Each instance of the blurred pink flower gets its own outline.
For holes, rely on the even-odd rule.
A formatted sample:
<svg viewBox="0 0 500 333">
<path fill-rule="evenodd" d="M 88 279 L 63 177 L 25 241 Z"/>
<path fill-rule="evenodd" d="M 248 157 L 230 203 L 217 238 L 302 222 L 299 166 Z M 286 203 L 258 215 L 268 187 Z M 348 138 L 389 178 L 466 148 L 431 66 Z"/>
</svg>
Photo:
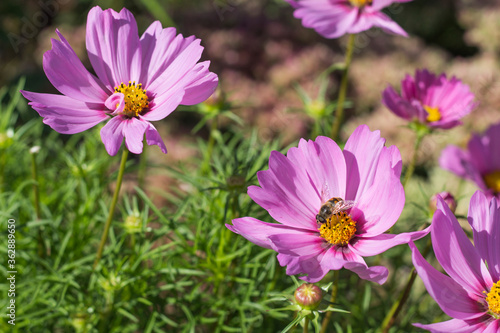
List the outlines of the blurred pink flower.
<svg viewBox="0 0 500 333">
<path fill-rule="evenodd" d="M 136 21 L 132 14 L 125 8 L 118 13 L 111 9 L 103 10 L 96 6 L 89 11 L 87 23 L 86 44 L 89 58 L 97 77 L 87 71 L 65 38 L 56 30 L 60 40 L 52 39 L 52 49 L 44 53 L 43 68 L 49 80 L 63 95 L 37 93 L 22 91 L 24 97 L 32 102 L 28 103 L 44 118 L 43 122 L 58 132 L 65 134 L 72 134 L 84 131 L 105 120 L 111 119 L 101 130 L 101 137 L 109 155 L 115 155 L 119 149 L 124 137 L 126 146 L 131 152 L 137 154 L 142 152 L 144 134 L 148 145 L 158 145 L 165 154 L 166 148 L 157 130 L 150 122 L 160 120 L 169 115 L 179 104 L 190 105 L 202 102 L 212 94 L 218 83 L 218 76 L 208 70 L 209 61 L 198 63 L 203 49 L 199 40 L 192 36 L 185 38 L 180 34 L 176 36 L 175 28 L 163 28 L 158 20 L 150 25 L 139 39 Z"/>
<path fill-rule="evenodd" d="M 461 124 L 460 119 L 471 112 L 476 105 L 474 102 L 474 94 L 470 91 L 469 87 L 453 76 L 449 81 L 444 73 L 439 76 L 434 75 L 424 68 L 423 70 L 417 70 L 414 78 L 409 75 L 402 81 L 401 96 L 396 92 L 392 86 L 388 86 L 383 93 L 383 97 L 382 102 L 394 113 L 398 116 L 410 121 L 415 120 L 432 128 L 448 129 Z"/>
<path fill-rule="evenodd" d="M 435 212 L 437 208 L 437 197 L 441 197 L 448 206 L 453 213 L 454 213 L 457 207 L 457 203 L 454 196 L 450 193 L 446 191 L 445 191 L 434 194 L 431 198 L 429 203 L 429 207 L 431 211 L 431 214 Z"/>
<path fill-rule="evenodd" d="M 380 11 L 393 3 L 408 2 L 412 0 L 285 0 L 295 8 L 294 15 L 296 18 L 301 19 L 304 27 L 314 29 L 323 37 L 331 39 L 338 38 L 346 34 L 356 34 L 368 30 L 373 27 L 378 27 L 387 32 L 404 36 L 408 35 L 398 24 L 393 21 L 385 14 Z"/>
<path fill-rule="evenodd" d="M 500 208 L 495 197 L 490 202 L 482 192 L 477 191 L 470 200 L 468 219 L 473 231 L 473 245 L 466 235 L 456 218 L 442 198 L 438 198 L 438 208 L 434 215 L 431 231 L 432 243 L 436 257 L 444 270 L 449 276 L 443 274 L 430 265 L 422 256 L 414 244 L 410 243 L 413 254 L 413 263 L 427 290 L 445 313 L 455 319 L 433 324 L 415 324 L 413 325 L 434 332 L 500 332 Z"/>
<path fill-rule="evenodd" d="M 483 190 L 488 197 L 496 196 L 500 199 L 500 124 L 496 124 L 489 127 L 487 131 L 482 135 L 473 135 L 469 141 L 466 151 L 460 148 L 452 145 L 447 146 L 442 152 L 439 161 L 441 168 L 452 172 L 460 177 L 473 181 Z"/>
<path fill-rule="evenodd" d="M 308 274 L 300 278 L 309 282 L 318 282 L 331 270 L 348 269 L 358 274 L 362 278 L 382 284 L 386 281 L 388 274 L 387 268 L 380 266 L 368 267 L 363 257 L 376 255 L 396 246 L 424 236 L 429 230 L 396 235 L 384 234 L 399 219 L 406 198 L 400 179 L 402 164 L 399 150 L 394 146 L 384 147 L 385 139 L 381 138 L 379 131 L 371 132 L 366 125 L 360 125 L 348 139 L 343 152 L 334 141 L 326 137 L 319 137 L 314 141 L 301 140 L 298 147 L 290 148 L 286 156 L 276 151 L 271 152 L 268 170 L 258 172 L 258 179 L 261 187 L 253 186 L 248 188 L 248 195 L 280 223 L 266 223 L 251 217 L 235 218 L 232 225 L 226 225 L 230 230 L 241 235 L 257 245 L 277 251 L 280 265 L 287 266 L 287 275 Z M 354 202 L 354 206 L 348 210 L 340 211 L 321 223 L 317 223 L 317 215 L 324 204 L 333 197 L 346 202 Z"/>
</svg>

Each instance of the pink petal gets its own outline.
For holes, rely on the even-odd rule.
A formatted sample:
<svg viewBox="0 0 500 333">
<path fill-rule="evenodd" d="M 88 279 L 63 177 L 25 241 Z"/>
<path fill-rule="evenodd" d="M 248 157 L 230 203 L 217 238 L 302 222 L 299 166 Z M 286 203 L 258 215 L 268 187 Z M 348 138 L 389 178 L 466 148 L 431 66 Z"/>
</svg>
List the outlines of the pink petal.
<svg viewBox="0 0 500 333">
<path fill-rule="evenodd" d="M 424 259 L 412 241 L 409 244 L 412 251 L 412 260 L 418 274 L 422 280 L 427 290 L 431 296 L 445 313 L 451 317 L 463 320 L 473 319 L 482 316 L 485 312 L 480 309 L 480 303 L 470 298 L 466 290 L 459 284 L 449 277 L 439 272 Z"/>
<path fill-rule="evenodd" d="M 48 79 L 54 86 L 59 91 L 63 94 L 74 99 L 86 102 L 101 103 L 105 101 L 107 97 L 107 93 L 101 82 L 93 75 L 87 71 L 69 44 L 59 31 L 55 30 L 61 41 L 52 38 L 52 49 L 44 53 L 43 61 L 43 67 Z"/>
<path fill-rule="evenodd" d="M 139 83 L 141 64 L 141 47 L 138 34 L 137 25 L 134 17 L 128 10 L 124 8 L 118 13 L 111 9 L 103 10 L 97 6 L 90 10 L 87 21 L 87 26 L 86 43 L 89 59 L 96 73 L 101 80 L 111 91 L 121 83 L 128 83 L 128 81 L 135 81 Z"/>
<path fill-rule="evenodd" d="M 500 208 L 495 197 L 490 202 L 483 192 L 477 191 L 472 197 L 470 202 L 468 218 L 470 224 L 473 230 L 474 245 L 481 257 L 488 265 L 488 269 L 494 281 L 500 280 Z"/>
<path fill-rule="evenodd" d="M 477 168 L 481 173 L 485 173 L 493 171 L 500 170 L 500 156 L 496 152 L 500 151 L 500 123 L 490 126 L 486 132 L 482 136 L 474 135 L 470 140 L 467 147 L 471 157 Z"/>
<path fill-rule="evenodd" d="M 306 176 L 312 189 L 315 193 L 315 204 L 319 212 L 320 205 L 333 197 L 345 198 L 346 180 L 346 169 L 344 157 L 342 151 L 332 139 L 325 137 L 318 137 L 315 141 L 311 141 L 300 140 L 298 148 L 293 147 L 289 149 L 287 156 L 297 168 L 300 168 Z"/>
<path fill-rule="evenodd" d="M 308 274 L 305 276 L 299 277 L 303 280 L 312 283 L 318 282 L 331 270 L 338 270 L 348 263 L 352 256 L 356 256 L 348 248 L 338 248 L 334 246 L 330 246 L 329 248 L 325 248 L 320 252 L 314 255 L 297 257 L 279 253 L 278 260 L 282 266 L 287 265 L 287 274 Z"/>
<path fill-rule="evenodd" d="M 348 139 L 343 152 L 345 157 L 347 173 L 347 182 L 346 199 L 351 200 L 357 200 L 359 195 L 365 192 L 373 183 L 376 171 L 376 167 L 379 162 L 380 155 L 384 147 L 385 139 L 380 137 L 380 131 L 371 132 L 367 125 L 359 125 Z"/>
<path fill-rule="evenodd" d="M 268 211 L 271 216 L 277 221 L 290 226 L 307 229 L 312 231 L 317 232 L 317 226 L 315 217 L 320 207 L 317 194 L 310 184 L 305 174 L 287 158 L 278 152 L 272 151 L 269 161 L 269 170 L 261 171 L 257 173 L 259 183 L 261 187 L 254 186 L 248 187 L 248 194 L 255 202 Z"/>
<path fill-rule="evenodd" d="M 372 27 L 373 26 L 379 27 L 386 32 L 407 37 L 408 37 L 408 34 L 395 22 L 385 14 L 381 12 L 377 12 L 370 15 L 369 19 L 372 23 Z"/>
<path fill-rule="evenodd" d="M 101 130 L 100 135 L 101 133 L 101 138 L 109 155 L 114 156 L 118 151 L 122 143 L 124 137 L 122 131 L 123 125 L 123 120 L 122 116 L 116 116 L 111 119 Z"/>
<path fill-rule="evenodd" d="M 142 153 L 143 147 L 144 134 L 149 125 L 148 121 L 140 120 L 134 117 L 133 117 L 131 118 L 122 120 L 123 124 L 122 132 L 125 138 L 125 143 L 128 150 L 134 154 L 138 154 Z"/>
<path fill-rule="evenodd" d="M 186 83 L 184 96 L 181 102 L 182 105 L 194 105 L 200 103 L 204 101 L 211 96 L 217 87 L 218 83 L 218 76 L 214 73 L 210 72 L 208 68 L 210 63 L 209 61 L 204 61 L 206 62 L 199 63 L 193 68 L 192 73 L 194 74 L 190 81 Z"/>
<path fill-rule="evenodd" d="M 347 33 L 356 20 L 359 12 L 358 9 L 352 7 L 344 4 L 339 5 L 331 2 L 332 1 L 303 1 L 297 2 L 298 6 L 294 13 L 294 17 L 301 19 L 304 27 L 314 29 L 321 35 L 326 38 L 337 38 L 342 36 Z"/>
<path fill-rule="evenodd" d="M 484 329 L 483 333 L 498 333 L 500 330 L 500 319 L 496 319 L 489 323 L 489 324 L 485 330 Z"/>
<path fill-rule="evenodd" d="M 270 249 L 274 249 L 274 243 L 270 241 L 269 236 L 280 234 L 291 234 L 298 238 L 299 238 L 303 235 L 309 235 L 311 232 L 304 230 L 286 226 L 275 223 L 268 223 L 249 217 L 245 217 L 232 220 L 233 225 L 226 224 L 227 228 L 236 233 L 241 235 L 253 243 L 259 246 Z"/>
<path fill-rule="evenodd" d="M 154 97 L 153 102 L 149 104 L 151 109 L 140 117 L 145 118 L 143 119 L 150 121 L 157 121 L 163 119 L 167 116 L 177 108 L 181 102 L 184 96 L 183 86 L 178 86 L 163 93 Z"/>
<path fill-rule="evenodd" d="M 484 298 L 483 291 L 488 289 L 493 283 L 490 275 L 479 254 L 465 234 L 456 218 L 441 197 L 437 196 L 437 210 L 433 217 L 431 237 L 434 250 L 437 259 L 445 271 L 464 288 L 470 292 L 475 294 L 478 299 Z"/>
<path fill-rule="evenodd" d="M 181 34 L 176 35 L 176 29 L 172 27 L 163 29 L 161 23 L 158 21 L 154 21 L 148 28 L 141 37 L 140 40 L 142 52 L 142 68 L 140 81 L 144 86 L 148 86 L 150 84 L 163 73 L 164 70 L 171 64 L 178 52 L 180 52 L 184 49 L 194 40 L 194 36 L 185 39 Z"/>
<path fill-rule="evenodd" d="M 476 164 L 481 163 L 479 156 L 473 160 L 471 157 L 469 152 L 463 150 L 458 147 L 451 145 L 442 150 L 439 160 L 440 167 L 453 173 L 462 178 L 468 179 L 473 181 L 482 189 L 487 191 L 488 190 L 476 165 Z"/>
<path fill-rule="evenodd" d="M 379 11 L 386 7 L 387 7 L 393 4 L 394 3 L 402 3 L 411 1 L 413 0 L 373 0 L 373 2 L 371 6 L 367 7 L 370 11 Z"/>
<path fill-rule="evenodd" d="M 388 86 L 383 93 L 383 97 L 382 101 L 385 106 L 395 114 L 400 117 L 407 120 L 411 120 L 415 115 L 415 111 L 410 103 L 409 103 L 398 95 L 392 86 Z"/>
<path fill-rule="evenodd" d="M 281 266 L 288 266 L 286 271 L 288 275 L 305 274 L 299 278 L 307 282 L 314 283 L 320 281 L 329 271 L 329 269 L 320 264 L 325 257 L 326 250 L 316 255 L 304 257 L 291 256 L 284 254 L 279 254 L 278 259 Z"/>
<path fill-rule="evenodd" d="M 81 132 L 90 128 L 110 117 L 105 112 L 106 108 L 103 104 L 83 102 L 63 95 L 45 94 L 21 91 L 24 97 L 31 101 L 29 105 L 38 112 L 40 116 L 44 118 L 43 122 L 48 125 L 56 131 L 65 134 L 72 134 Z"/>
<path fill-rule="evenodd" d="M 310 233 L 304 232 L 299 235 L 295 234 L 286 234 L 288 233 L 271 235 L 267 236 L 272 243 L 274 248 L 277 252 L 293 256 L 306 257 L 316 256 L 320 253 L 325 251 L 326 244 L 322 238 L 316 233 Z"/>
<path fill-rule="evenodd" d="M 200 44 L 200 39 L 189 39 L 190 43 L 181 50 L 177 50 L 172 54 L 173 60 L 154 81 L 148 84 L 147 89 L 158 94 L 161 94 L 166 92 L 176 85 L 181 79 L 193 69 L 200 58 L 203 50 L 203 48 Z"/>
<path fill-rule="evenodd" d="M 380 284 L 384 284 L 386 282 L 388 275 L 388 271 L 386 267 L 380 266 L 376 266 L 368 267 L 365 262 L 364 259 L 353 251 L 351 245 L 347 248 L 338 248 L 337 250 L 342 250 L 343 255 L 346 261 L 347 261 L 343 267 L 357 274 L 360 278 Z"/>
<path fill-rule="evenodd" d="M 352 242 L 352 247 L 353 251 L 359 255 L 364 257 L 373 256 L 384 252 L 389 249 L 393 247 L 401 244 L 405 244 L 419 239 L 427 235 L 430 231 L 430 227 L 420 231 L 397 234 L 398 235 L 390 234 L 382 234 L 377 236 L 365 238 L 363 237 L 358 237 L 355 242 Z"/>
<path fill-rule="evenodd" d="M 351 217 L 358 223 L 357 228 L 357 234 L 366 237 L 371 237 L 381 234 L 393 226 L 401 214 L 405 201 L 405 195 L 403 187 L 400 181 L 399 175 L 401 168 L 400 155 L 397 149 L 384 148 L 381 153 L 377 164 L 373 165 L 375 175 L 372 179 L 373 184 L 362 192 L 358 192 L 356 200 L 357 203 L 351 211 Z"/>
<path fill-rule="evenodd" d="M 165 145 L 159 133 L 155 127 L 150 123 L 149 122 L 149 126 L 146 130 L 146 141 L 148 145 L 157 145 L 161 150 L 164 154 L 168 153 Z"/>
<path fill-rule="evenodd" d="M 115 111 L 111 114 L 114 115 L 121 114 L 125 106 L 125 97 L 123 93 L 113 93 L 112 95 L 107 98 L 105 102 L 105 106 L 110 110 Z"/>
<path fill-rule="evenodd" d="M 365 264 L 359 263 L 348 263 L 343 267 L 355 273 L 362 279 L 377 283 L 381 285 L 385 283 L 388 277 L 388 269 L 383 266 L 375 266 L 369 267 Z"/>
<path fill-rule="evenodd" d="M 438 323 L 425 325 L 423 324 L 414 324 L 412 325 L 429 331 L 433 333 L 451 333 L 449 332 L 458 333 L 465 333 L 482 332 L 487 326 L 482 319 L 464 320 L 456 319 L 452 319 L 447 321 Z"/>
</svg>

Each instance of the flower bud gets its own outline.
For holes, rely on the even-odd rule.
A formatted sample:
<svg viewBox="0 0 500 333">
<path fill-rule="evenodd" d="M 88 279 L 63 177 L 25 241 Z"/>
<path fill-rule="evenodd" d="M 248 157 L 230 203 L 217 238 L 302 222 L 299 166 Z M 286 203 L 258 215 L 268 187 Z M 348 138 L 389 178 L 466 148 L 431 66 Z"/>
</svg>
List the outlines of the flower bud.
<svg viewBox="0 0 500 333">
<path fill-rule="evenodd" d="M 124 223 L 124 227 L 126 232 L 129 233 L 133 233 L 140 232 L 142 228 L 142 219 L 138 213 L 133 213 L 135 214 L 128 215 L 125 220 Z"/>
<path fill-rule="evenodd" d="M 198 108 L 202 113 L 207 114 L 216 114 L 220 112 L 220 111 L 224 109 L 226 102 L 226 97 L 222 90 L 219 88 L 217 88 L 212 95 L 203 102 L 198 105 Z"/>
<path fill-rule="evenodd" d="M 313 284 L 305 283 L 298 287 L 295 292 L 294 295 L 296 303 L 306 310 L 314 310 L 318 308 L 321 302 L 323 295 L 323 290 L 319 287 Z"/>
<path fill-rule="evenodd" d="M 321 119 L 326 115 L 327 111 L 327 106 L 324 101 L 320 100 L 313 100 L 311 101 L 305 105 L 305 110 L 307 114 L 311 117 L 315 119 Z"/>
<path fill-rule="evenodd" d="M 438 194 L 442 198 L 453 213 L 454 213 L 457 207 L 457 203 L 453 195 L 448 192 L 444 191 L 433 195 L 430 200 L 429 205 L 429 206 L 431 213 L 435 212 L 437 208 L 437 198 Z"/>
</svg>

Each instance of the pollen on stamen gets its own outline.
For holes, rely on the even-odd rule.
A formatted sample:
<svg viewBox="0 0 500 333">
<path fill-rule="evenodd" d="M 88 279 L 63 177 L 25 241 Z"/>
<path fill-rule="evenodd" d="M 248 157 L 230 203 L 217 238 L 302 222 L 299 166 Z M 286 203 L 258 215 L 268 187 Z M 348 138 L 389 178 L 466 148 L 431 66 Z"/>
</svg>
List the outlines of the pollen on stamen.
<svg viewBox="0 0 500 333">
<path fill-rule="evenodd" d="M 340 212 L 336 214 L 331 216 L 326 222 L 321 225 L 319 230 L 320 236 L 330 243 L 334 245 L 342 246 L 346 246 L 355 234 L 357 229 L 356 228 L 356 223 L 346 212 Z"/>
<path fill-rule="evenodd" d="M 500 281 L 494 283 L 488 294 L 487 292 L 486 300 L 488 304 L 489 312 L 496 318 L 500 318 Z"/>
<path fill-rule="evenodd" d="M 374 0 L 349 0 L 350 3 L 354 6 L 359 7 L 363 7 L 367 5 L 371 5 L 373 1 Z"/>
<path fill-rule="evenodd" d="M 132 117 L 136 117 L 149 107 L 149 100 L 145 90 L 142 89 L 142 84 L 140 83 L 136 85 L 136 81 L 129 81 L 127 85 L 122 82 L 119 87 L 115 87 L 115 92 L 122 93 L 124 96 L 124 100 L 125 104 L 124 109 L 122 113 L 127 116 Z"/>
<path fill-rule="evenodd" d="M 492 190 L 496 193 L 500 193 L 500 170 L 496 171 L 494 171 L 486 174 L 483 178 L 485 183 L 488 188 Z"/>
<path fill-rule="evenodd" d="M 427 122 L 433 122 L 441 120 L 441 114 L 438 107 L 436 107 L 424 106 L 425 111 L 428 113 L 427 119 L 426 117 Z"/>
</svg>

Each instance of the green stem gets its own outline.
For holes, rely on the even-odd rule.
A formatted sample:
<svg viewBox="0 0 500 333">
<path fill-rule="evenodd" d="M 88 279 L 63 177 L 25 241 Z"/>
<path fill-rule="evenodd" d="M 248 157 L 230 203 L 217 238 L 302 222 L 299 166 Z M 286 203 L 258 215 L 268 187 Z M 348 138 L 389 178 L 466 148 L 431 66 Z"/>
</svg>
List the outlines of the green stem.
<svg viewBox="0 0 500 333">
<path fill-rule="evenodd" d="M 381 333 L 387 333 L 394 323 L 396 319 L 410 295 L 411 289 L 413 285 L 417 275 L 415 268 L 413 267 L 409 275 L 407 284 L 405 288 L 402 292 L 397 300 L 393 304 L 391 308 L 384 319 L 381 326 Z M 432 243 L 430 237 L 427 244 L 422 254 L 424 258 L 425 258 L 430 250 Z"/>
<path fill-rule="evenodd" d="M 34 197 L 34 201 L 35 211 L 37 219 L 41 219 L 40 204 L 40 200 L 38 182 L 38 177 L 36 160 L 35 155 L 34 153 L 31 153 L 32 165 L 32 177 L 34 181 L 33 186 Z"/>
<path fill-rule="evenodd" d="M 217 116 L 215 116 L 212 120 L 210 127 L 209 137 L 207 147 L 203 170 L 208 172 L 208 171 L 210 167 L 210 161 L 212 156 L 213 150 L 215 143 L 215 138 L 214 134 L 217 129 Z"/>
<path fill-rule="evenodd" d="M 41 219 L 40 203 L 39 186 L 37 169 L 36 156 L 36 152 L 31 152 L 32 168 L 32 177 L 34 182 L 33 184 L 34 202 L 35 212 L 37 220 Z M 38 240 L 37 238 L 38 246 L 38 252 L 39 256 L 43 258 L 45 255 L 45 249 L 41 227 L 40 225 L 38 228 Z"/>
<path fill-rule="evenodd" d="M 313 139 L 322 134 L 321 127 L 321 123 L 322 119 L 315 119 L 314 122 L 312 131 L 312 135 L 311 136 Z"/>
<path fill-rule="evenodd" d="M 333 140 L 337 140 L 343 119 L 344 115 L 344 105 L 347 91 L 348 81 L 348 73 L 352 58 L 354 48 L 355 40 L 355 34 L 350 34 L 345 57 L 345 66 L 343 75 L 341 81 L 337 103 L 336 114 L 335 120 L 332 128 L 331 137 Z"/>
<path fill-rule="evenodd" d="M 303 328 L 303 333 L 308 333 L 308 329 L 309 323 L 310 320 L 308 316 L 305 317 L 305 322 Z"/>
<path fill-rule="evenodd" d="M 144 189 L 144 185 L 146 172 L 147 164 L 147 146 L 146 141 L 144 138 L 143 150 L 140 156 L 139 164 L 138 177 L 138 187 L 142 189 Z"/>
<path fill-rule="evenodd" d="M 334 303 L 336 299 L 338 291 L 339 271 L 337 270 L 335 271 L 334 272 L 334 282 L 332 287 L 331 298 L 330 303 Z M 322 322 L 320 333 L 325 333 L 326 331 L 333 312 L 332 311 L 328 311 L 325 316 Z"/>
<path fill-rule="evenodd" d="M 114 212 L 118 199 L 119 193 L 121 186 L 123 178 L 126 163 L 128 154 L 128 150 L 124 147 L 123 151 L 117 181 L 110 208 L 107 220 L 106 221 L 99 246 L 96 258 L 93 265 L 93 270 L 95 270 L 102 256 L 102 254 L 108 235 L 111 224 L 113 218 Z"/>
<path fill-rule="evenodd" d="M 417 159 L 418 153 L 419 148 L 424 137 L 426 133 L 417 131 L 417 137 L 415 142 L 413 155 L 410 164 L 407 169 L 405 175 L 404 179 L 402 183 L 403 187 L 405 187 L 412 176 L 414 171 Z"/>
</svg>

